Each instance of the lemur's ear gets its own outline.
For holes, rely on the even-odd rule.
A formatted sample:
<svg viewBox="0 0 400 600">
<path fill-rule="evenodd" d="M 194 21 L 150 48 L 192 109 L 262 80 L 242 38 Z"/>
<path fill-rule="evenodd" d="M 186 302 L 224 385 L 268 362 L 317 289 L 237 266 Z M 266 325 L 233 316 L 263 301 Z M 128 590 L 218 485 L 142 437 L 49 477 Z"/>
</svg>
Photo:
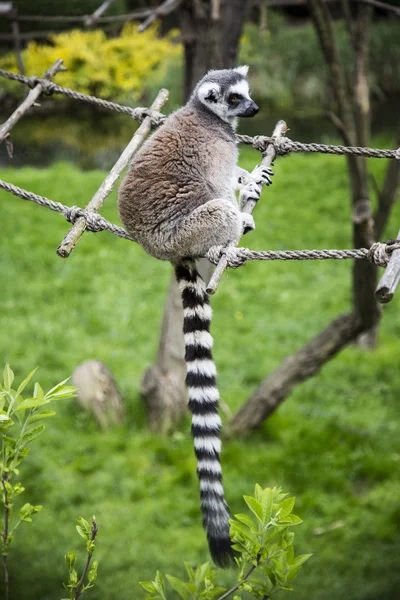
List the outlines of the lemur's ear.
<svg viewBox="0 0 400 600">
<path fill-rule="evenodd" d="M 250 66 L 244 65 L 242 66 L 236 67 L 234 70 L 240 74 L 244 77 L 246 77 L 248 73 L 249 67 Z"/>
<path fill-rule="evenodd" d="M 208 93 L 205 97 L 204 99 L 207 101 L 215 103 L 217 102 L 217 91 L 214 89 L 210 89 Z"/>
<path fill-rule="evenodd" d="M 220 87 L 217 83 L 213 82 L 206 82 L 201 85 L 198 91 L 199 98 L 204 102 L 213 103 L 217 103 L 220 91 Z"/>
</svg>

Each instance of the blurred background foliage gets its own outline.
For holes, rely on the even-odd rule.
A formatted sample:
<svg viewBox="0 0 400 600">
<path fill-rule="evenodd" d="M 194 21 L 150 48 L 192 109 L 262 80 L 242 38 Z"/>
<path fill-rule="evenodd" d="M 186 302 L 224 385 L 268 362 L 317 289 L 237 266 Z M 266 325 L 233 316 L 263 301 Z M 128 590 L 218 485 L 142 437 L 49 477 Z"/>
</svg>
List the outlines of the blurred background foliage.
<svg viewBox="0 0 400 600">
<path fill-rule="evenodd" d="M 142 33 L 138 32 L 136 23 L 126 23 L 118 37 L 109 38 L 102 30 L 84 31 L 77 29 L 51 36 L 47 43 L 31 41 L 22 55 L 27 75 L 42 74 L 58 59 L 62 59 L 68 70 L 59 74 L 56 81 L 61 85 L 80 92 L 135 104 L 144 98 L 152 85 L 159 85 L 165 78 L 171 59 L 179 59 L 182 53 L 181 45 L 172 42 L 177 33 L 172 31 L 161 37 L 156 24 Z M 15 54 L 10 54 L 0 59 L 0 68 L 13 71 L 17 71 Z M 20 95 L 21 91 L 9 82 L 7 89 Z"/>
</svg>

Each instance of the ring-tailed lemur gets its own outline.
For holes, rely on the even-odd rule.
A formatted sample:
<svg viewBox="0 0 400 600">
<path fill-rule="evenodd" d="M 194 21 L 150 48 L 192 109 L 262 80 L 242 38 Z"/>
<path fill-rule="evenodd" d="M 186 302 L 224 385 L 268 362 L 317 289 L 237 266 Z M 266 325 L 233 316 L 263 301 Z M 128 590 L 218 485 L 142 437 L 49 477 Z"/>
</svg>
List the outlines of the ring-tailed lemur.
<svg viewBox="0 0 400 600">
<path fill-rule="evenodd" d="M 126 228 L 146 251 L 155 257 L 173 262 L 183 301 L 187 375 L 186 381 L 189 395 L 189 407 L 192 413 L 192 432 L 197 460 L 197 471 L 200 484 L 202 514 L 212 556 L 217 565 L 226 566 L 232 555 L 229 533 L 229 510 L 224 498 L 220 460 L 221 444 L 219 434 L 221 422 L 217 409 L 219 397 L 215 379 L 216 371 L 211 352 L 213 340 L 209 332 L 211 317 L 211 310 L 205 284 L 197 271 L 194 258 L 205 256 L 210 247 L 237 243 L 242 233 L 255 228 L 252 216 L 241 212 L 235 196 L 235 189 L 241 188 L 239 202 L 260 196 L 260 182 L 271 184 L 271 170 L 258 166 L 251 174 L 236 166 L 238 155 L 235 134 L 237 117 L 253 117 L 260 110 L 249 95 L 249 86 L 246 78 L 248 67 L 239 67 L 235 69 L 211 71 L 199 82 L 187 104 L 167 118 L 163 125 L 147 140 L 135 157 L 119 191 L 119 214 Z"/>
</svg>

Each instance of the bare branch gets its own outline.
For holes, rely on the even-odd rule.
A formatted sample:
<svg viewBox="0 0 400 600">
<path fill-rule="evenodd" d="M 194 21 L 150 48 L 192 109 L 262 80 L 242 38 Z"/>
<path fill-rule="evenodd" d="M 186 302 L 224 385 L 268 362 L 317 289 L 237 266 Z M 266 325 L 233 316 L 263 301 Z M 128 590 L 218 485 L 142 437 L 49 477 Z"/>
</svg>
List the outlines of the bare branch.
<svg viewBox="0 0 400 600">
<path fill-rule="evenodd" d="M 43 90 L 44 84 L 38 83 L 29 93 L 25 100 L 21 104 L 0 128 L 0 142 L 6 137 L 15 125 L 34 104 L 42 92 Z M 58 72 L 65 69 L 63 66 L 63 61 L 59 58 L 45 74 L 43 78 L 49 80 Z"/>
<path fill-rule="evenodd" d="M 115 0 L 105 0 L 98 8 L 93 14 L 85 18 L 84 23 L 85 27 L 92 27 L 97 23 L 99 19 L 103 14 L 103 13 L 107 11 L 109 7 L 113 4 Z"/>
<path fill-rule="evenodd" d="M 389 12 L 392 12 L 398 16 L 400 16 L 400 8 L 382 1 L 378 0 L 356 0 L 357 2 L 369 5 Z"/>
<path fill-rule="evenodd" d="M 145 31 L 157 18 L 164 16 L 172 12 L 177 9 L 183 0 L 165 0 L 162 4 L 153 11 L 150 14 L 144 22 L 138 27 L 138 31 L 141 32 Z"/>
</svg>

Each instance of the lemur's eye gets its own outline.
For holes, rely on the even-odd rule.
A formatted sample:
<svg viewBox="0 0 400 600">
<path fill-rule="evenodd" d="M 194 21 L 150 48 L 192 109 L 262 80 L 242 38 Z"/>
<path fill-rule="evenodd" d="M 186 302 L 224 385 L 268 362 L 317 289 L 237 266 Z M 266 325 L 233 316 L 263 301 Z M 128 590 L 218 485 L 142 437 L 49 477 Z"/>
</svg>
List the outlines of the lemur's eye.
<svg viewBox="0 0 400 600">
<path fill-rule="evenodd" d="M 241 97 L 239 94 L 231 94 L 228 99 L 229 104 L 234 105 L 238 103 L 240 101 Z"/>
</svg>

